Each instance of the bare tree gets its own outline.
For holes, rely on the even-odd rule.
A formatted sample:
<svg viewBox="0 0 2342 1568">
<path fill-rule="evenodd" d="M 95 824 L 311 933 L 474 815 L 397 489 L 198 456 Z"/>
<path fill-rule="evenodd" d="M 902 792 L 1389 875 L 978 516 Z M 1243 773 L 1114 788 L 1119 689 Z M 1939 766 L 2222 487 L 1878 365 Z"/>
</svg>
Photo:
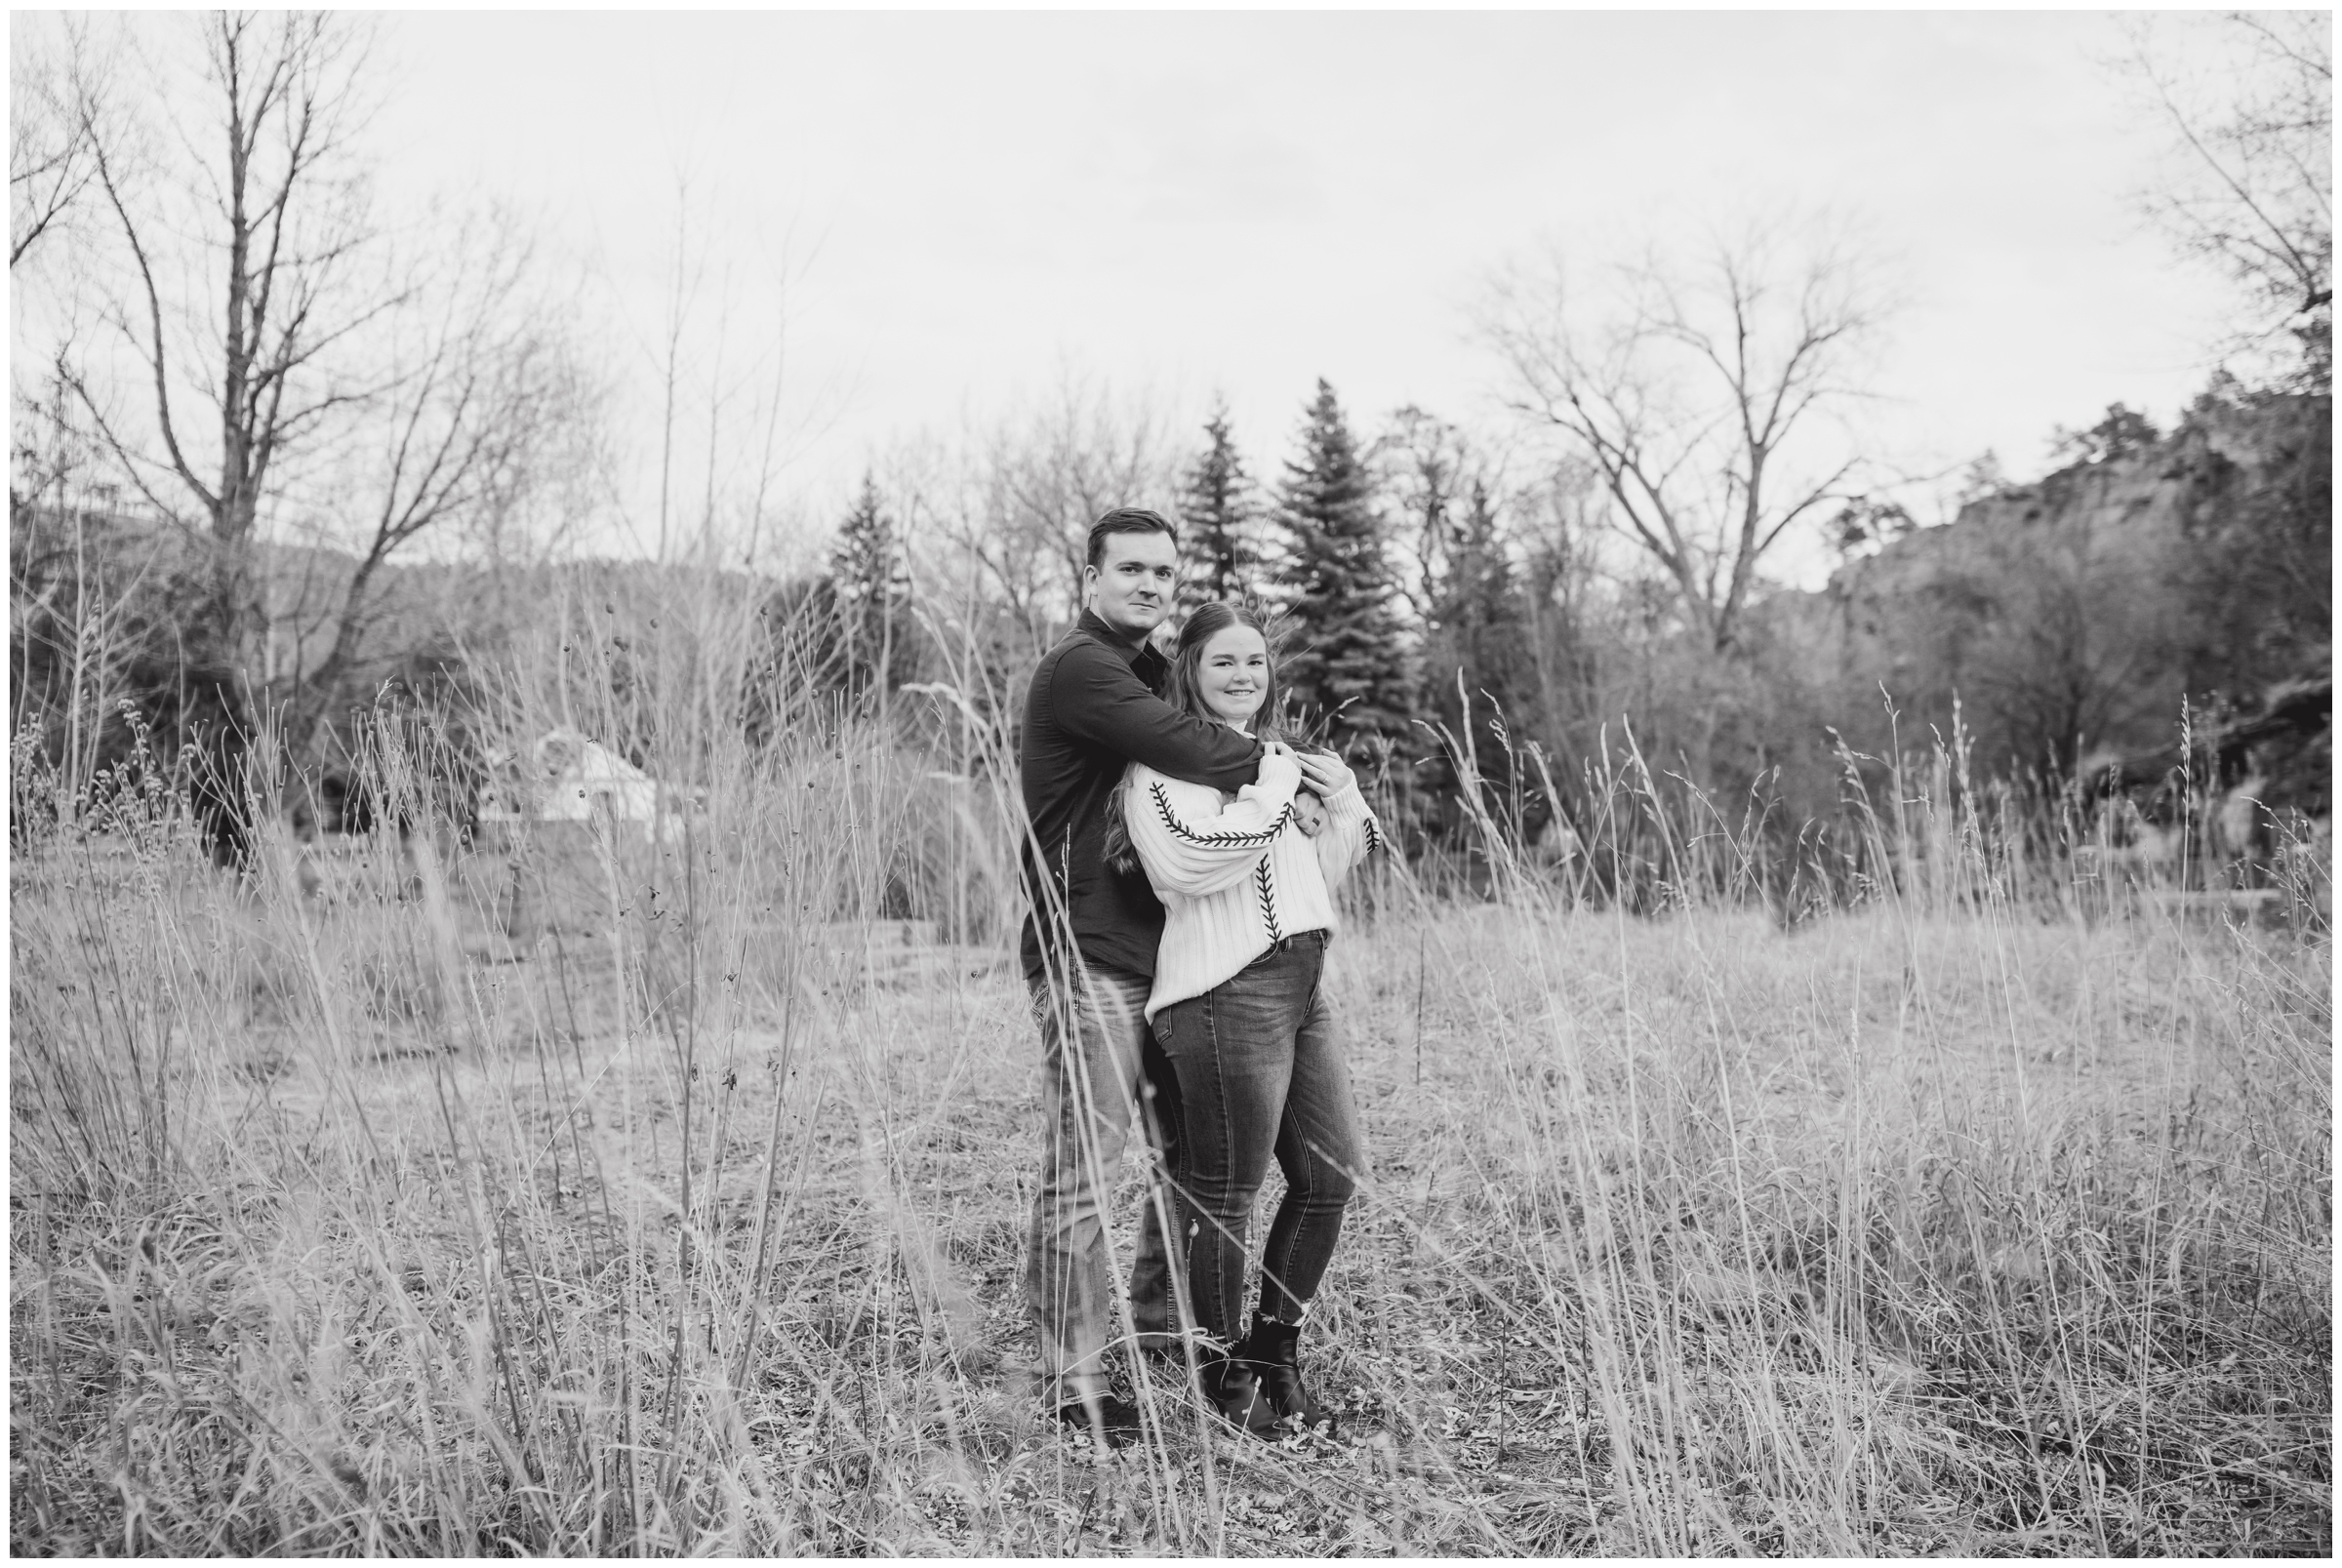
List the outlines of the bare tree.
<svg viewBox="0 0 2342 1568">
<path fill-rule="evenodd" d="M 1828 440 L 1833 415 L 1862 394 L 1861 374 L 1885 311 L 1869 268 L 1846 241 L 1832 238 L 1795 247 L 1777 230 L 1755 228 L 1735 239 L 1713 238 L 1688 267 L 1650 254 L 1637 263 L 1609 269 L 1601 287 L 1580 294 L 1555 256 L 1542 274 L 1499 278 L 1479 318 L 1480 333 L 1508 368 L 1508 406 L 1558 435 L 1599 474 L 1616 524 L 1674 583 L 1685 620 L 1711 652 L 1733 653 L 1760 563 L 1789 531 L 1833 501 L 1851 496 L 1857 463 L 1844 443 Z"/>
<path fill-rule="evenodd" d="M 581 403 L 577 371 L 545 305 L 531 293 L 534 253 L 508 219 L 492 218 L 456 233 L 439 262 L 419 276 L 409 301 L 376 335 L 383 389 L 371 400 L 360 442 L 338 473 L 340 495 L 366 498 L 366 510 L 335 524 L 356 523 L 355 536 L 343 536 L 358 558 L 330 622 L 330 641 L 314 665 L 295 660 L 300 682 L 287 717 L 287 736 L 298 743 L 313 730 L 340 682 L 354 668 L 375 612 L 379 571 L 392 555 L 429 531 L 507 515 L 521 494 L 544 477 L 538 456 L 567 436 Z"/>
<path fill-rule="evenodd" d="M 2143 549 L 2084 507 L 2054 528 L 2023 528 L 1983 533 L 1977 556 L 1955 568 L 1898 634 L 1936 637 L 1946 687 L 1930 704 L 1942 712 L 1959 688 L 1975 699 L 1978 765 L 1990 769 L 2035 768 L 2055 779 L 2073 779 L 2087 752 L 2112 745 L 2119 753 L 2166 729 L 2187 693 L 2183 642 L 2192 571 L 2176 569 L 2180 549 Z"/>
<path fill-rule="evenodd" d="M 1465 501 L 1474 480 L 1500 482 L 1461 428 L 1411 404 L 1397 411 L 1368 453 L 1384 494 L 1392 498 L 1402 520 L 1395 545 L 1408 558 L 1408 570 L 1397 575 L 1398 585 L 1418 621 L 1429 621 L 1439 596 L 1450 549 L 1464 515 Z"/>
<path fill-rule="evenodd" d="M 203 527 L 215 547 L 209 630 L 234 664 L 257 668 L 251 641 L 260 624 L 250 553 L 262 501 L 282 485 L 278 469 L 340 412 L 379 390 L 343 350 L 367 324 L 404 303 L 404 293 L 358 274 L 375 239 L 350 144 L 363 109 L 357 91 L 367 38 L 337 17 L 215 14 L 201 20 L 204 84 L 224 132 L 218 160 L 190 171 L 143 166 L 129 140 L 101 139 L 93 147 L 98 183 L 116 225 L 129 283 L 109 299 L 104 316 L 135 360 L 146 394 L 126 417 L 86 357 L 62 367 L 106 446 L 144 500 L 165 516 Z M 207 251 L 217 257 L 208 289 L 189 286 Z"/>
<path fill-rule="evenodd" d="M 150 506 L 208 544 L 209 586 L 182 611 L 183 640 L 244 724 L 262 702 L 281 707 L 290 743 L 305 742 L 360 655 L 386 561 L 426 533 L 508 507 L 541 444 L 563 425 L 555 406 L 575 373 L 550 314 L 533 302 L 530 253 L 508 219 L 433 228 L 427 254 L 409 256 L 398 234 L 377 221 L 361 142 L 371 107 L 367 25 L 344 15 L 215 14 L 200 19 L 196 83 L 182 91 L 168 48 L 157 53 L 153 105 L 164 124 L 92 140 L 94 178 L 112 226 L 114 270 L 97 280 L 113 358 L 86 344 L 60 353 L 60 366 L 109 458 Z M 356 564 L 321 629 L 314 661 L 303 649 L 270 675 L 267 600 L 257 553 L 262 528 L 276 524 L 350 549 Z"/>
<path fill-rule="evenodd" d="M 2143 201 L 2148 213 L 2186 250 L 2218 263 L 2255 299 L 2255 320 L 2243 337 L 2246 343 L 2288 330 L 2301 341 L 2312 381 L 2330 385 L 2333 236 L 2332 222 L 2331 14 L 2324 12 L 2258 13 L 2136 20 L 2120 68 L 2142 87 L 2154 113 L 2172 137 L 2165 178 Z"/>
<path fill-rule="evenodd" d="M 1145 395 L 1118 396 L 1101 381 L 1068 371 L 1040 405 L 1005 418 L 978 439 L 955 505 L 914 509 L 913 525 L 924 515 L 940 533 L 944 558 L 961 561 L 1007 606 L 1036 652 L 1071 619 L 1078 609 L 1087 529 L 1098 515 L 1120 504 L 1151 504 L 1171 515 L 1176 450 L 1171 423 Z"/>
<path fill-rule="evenodd" d="M 601 265 L 610 274 L 656 268 L 663 287 L 655 313 L 628 309 L 626 291 L 614 289 L 613 339 L 632 345 L 630 358 L 643 375 L 622 385 L 618 428 L 642 432 L 627 448 L 639 483 L 623 488 L 619 518 L 635 546 L 661 563 L 768 565 L 766 551 L 807 543 L 775 538 L 781 475 L 837 415 L 838 387 L 817 380 L 800 386 L 802 367 L 788 357 L 790 327 L 820 248 L 818 241 L 801 245 L 795 222 L 771 220 L 752 196 L 737 196 L 699 173 L 685 157 L 671 174 L 673 212 L 615 239 Z"/>
<path fill-rule="evenodd" d="M 1514 502 L 1524 537 L 1523 619 L 1544 736 L 1569 756 L 1583 755 L 1595 729 L 1613 711 L 1596 685 L 1603 673 L 1597 653 L 1602 647 L 1595 542 L 1604 525 L 1599 521 L 1604 488 L 1589 463 L 1573 457 L 1524 488 Z"/>
</svg>

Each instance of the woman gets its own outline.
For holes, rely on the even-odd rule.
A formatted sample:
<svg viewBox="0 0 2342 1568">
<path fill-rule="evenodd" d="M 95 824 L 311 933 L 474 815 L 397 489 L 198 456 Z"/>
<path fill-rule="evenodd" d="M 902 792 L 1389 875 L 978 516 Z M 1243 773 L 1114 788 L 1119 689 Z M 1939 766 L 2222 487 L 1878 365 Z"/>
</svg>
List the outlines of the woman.
<svg viewBox="0 0 2342 1568">
<path fill-rule="evenodd" d="M 1257 781 L 1231 796 L 1132 764 L 1117 798 L 1127 836 L 1167 915 L 1147 1016 L 1178 1077 L 1184 1111 L 1175 1180 L 1187 1220 L 1189 1302 L 1208 1341 L 1199 1373 L 1204 1392 L 1227 1419 L 1253 1432 L 1291 1424 L 1331 1432 L 1333 1416 L 1303 1388 L 1296 1347 L 1302 1322 L 1330 1260 L 1364 1151 L 1347 1071 L 1321 984 L 1326 945 L 1337 923 L 1331 890 L 1378 840 L 1378 830 L 1350 769 L 1333 754 L 1293 754 L 1277 746 L 1264 756 Z M 1194 611 L 1179 637 L 1166 695 L 1173 704 L 1246 732 L 1277 707 L 1275 672 L 1262 625 L 1238 607 L 1213 602 Z M 1258 1307 L 1238 1338 L 1249 1217 L 1272 1155 L 1289 1184 L 1268 1234 Z"/>
</svg>

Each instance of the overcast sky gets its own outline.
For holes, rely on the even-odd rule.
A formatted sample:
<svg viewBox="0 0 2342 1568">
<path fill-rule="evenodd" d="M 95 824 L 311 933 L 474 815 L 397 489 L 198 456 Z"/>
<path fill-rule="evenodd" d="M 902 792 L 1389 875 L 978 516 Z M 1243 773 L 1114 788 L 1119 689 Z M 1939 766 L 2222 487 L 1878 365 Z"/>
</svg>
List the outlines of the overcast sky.
<svg viewBox="0 0 2342 1568">
<path fill-rule="evenodd" d="M 1594 257 L 1627 233 L 1822 202 L 1861 216 L 1904 266 L 1913 297 L 1885 366 L 1877 440 L 1914 468 L 1997 451 L 2012 473 L 2038 472 L 2054 425 L 2086 423 L 2117 398 L 2165 418 L 2201 384 L 2228 297 L 2134 216 L 2160 142 L 2103 61 L 2120 43 L 2107 14 L 1707 14 L 600 15 L 440 13 L 392 18 L 385 34 L 398 87 L 380 139 L 392 189 L 516 197 L 540 216 L 563 255 L 589 255 L 620 314 L 647 337 L 666 290 L 679 170 L 709 219 L 710 279 L 729 278 L 736 308 L 727 352 L 751 356 L 772 334 L 773 277 L 792 272 L 786 378 L 808 427 L 789 480 L 820 520 L 874 453 L 917 427 L 942 428 L 1045 387 L 1063 365 L 1153 389 L 1193 420 L 1224 390 L 1255 473 L 1274 474 L 1316 377 L 1328 377 L 1362 426 L 1408 401 L 1462 421 L 1492 421 L 1496 367 L 1467 337 L 1466 306 L 1493 265 L 1551 245 Z"/>
</svg>

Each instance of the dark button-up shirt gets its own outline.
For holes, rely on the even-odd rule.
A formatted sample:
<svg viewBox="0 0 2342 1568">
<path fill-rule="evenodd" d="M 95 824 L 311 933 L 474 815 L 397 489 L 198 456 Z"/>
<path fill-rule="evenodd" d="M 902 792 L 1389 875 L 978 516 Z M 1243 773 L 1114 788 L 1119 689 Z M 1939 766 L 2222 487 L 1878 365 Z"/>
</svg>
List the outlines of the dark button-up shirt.
<svg viewBox="0 0 2342 1568">
<path fill-rule="evenodd" d="M 1023 871 L 1029 904 L 1022 956 L 1029 979 L 1071 973 L 1063 949 L 1066 925 L 1089 964 L 1151 977 L 1165 916 L 1142 869 L 1118 873 L 1105 863 L 1107 803 L 1128 761 L 1139 761 L 1174 778 L 1232 791 L 1255 780 L 1261 744 L 1233 729 L 1177 710 L 1158 697 L 1169 665 L 1155 649 L 1124 642 L 1093 612 L 1085 610 L 1071 631 L 1043 657 L 1032 677 L 1023 716 L 1020 754 L 1022 791 L 1032 834 L 1024 847 Z"/>
</svg>

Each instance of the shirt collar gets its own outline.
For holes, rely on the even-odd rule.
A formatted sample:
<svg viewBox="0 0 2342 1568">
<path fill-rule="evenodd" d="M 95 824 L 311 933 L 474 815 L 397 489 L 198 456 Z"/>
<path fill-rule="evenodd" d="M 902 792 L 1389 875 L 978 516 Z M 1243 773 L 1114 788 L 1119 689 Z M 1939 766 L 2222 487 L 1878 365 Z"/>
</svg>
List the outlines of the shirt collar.
<svg viewBox="0 0 2342 1568">
<path fill-rule="evenodd" d="M 1152 647 L 1151 641 L 1144 640 L 1134 645 L 1113 629 L 1093 610 L 1085 607 L 1077 620 L 1076 627 L 1097 637 L 1121 654 L 1126 661 L 1135 662 Z"/>
</svg>

